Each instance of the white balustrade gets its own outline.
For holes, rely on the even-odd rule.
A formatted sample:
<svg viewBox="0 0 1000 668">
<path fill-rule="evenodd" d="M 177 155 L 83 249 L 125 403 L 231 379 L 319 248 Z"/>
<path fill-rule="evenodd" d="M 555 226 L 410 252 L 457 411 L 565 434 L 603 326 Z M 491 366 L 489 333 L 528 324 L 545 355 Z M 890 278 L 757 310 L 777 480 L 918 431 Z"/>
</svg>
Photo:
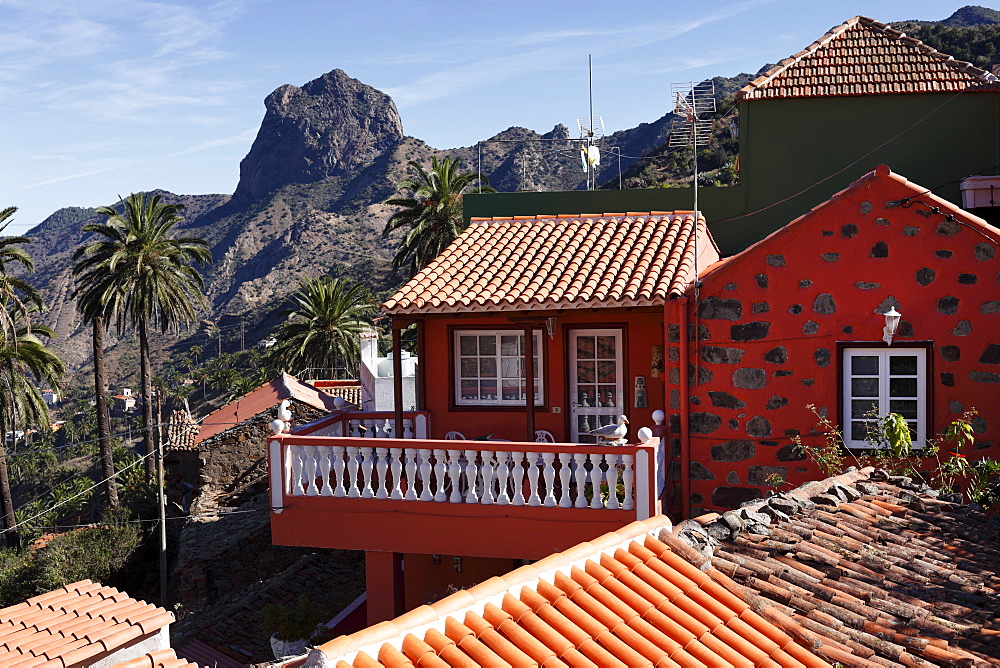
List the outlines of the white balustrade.
<svg viewBox="0 0 1000 668">
<path fill-rule="evenodd" d="M 613 452 L 595 452 L 584 445 L 547 452 L 506 450 L 404 448 L 383 440 L 379 445 L 362 445 L 367 438 L 380 439 L 391 432 L 391 424 L 370 420 L 346 422 L 349 432 L 361 424 L 369 431 L 342 445 L 338 444 L 339 438 L 324 439 L 324 445 L 291 444 L 272 451 L 272 458 L 283 452 L 285 466 L 278 468 L 286 495 L 425 502 L 635 511 L 636 507 L 650 502 L 648 461 L 652 460 L 645 451 Z"/>
</svg>

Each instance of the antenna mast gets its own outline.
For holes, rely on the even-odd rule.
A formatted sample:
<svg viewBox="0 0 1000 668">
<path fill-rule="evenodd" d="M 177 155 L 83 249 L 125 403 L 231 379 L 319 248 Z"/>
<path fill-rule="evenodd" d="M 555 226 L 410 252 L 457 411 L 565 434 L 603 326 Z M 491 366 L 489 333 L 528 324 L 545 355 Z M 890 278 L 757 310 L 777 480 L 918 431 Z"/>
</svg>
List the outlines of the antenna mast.
<svg viewBox="0 0 1000 668">
<path fill-rule="evenodd" d="M 600 164 L 600 148 L 604 135 L 604 123 L 601 117 L 594 117 L 593 106 L 593 76 L 592 55 L 588 53 L 589 81 L 589 115 L 587 119 L 577 119 L 581 142 L 580 146 L 581 158 L 584 170 L 587 174 L 587 190 L 592 190 L 596 188 L 596 169 Z"/>
</svg>

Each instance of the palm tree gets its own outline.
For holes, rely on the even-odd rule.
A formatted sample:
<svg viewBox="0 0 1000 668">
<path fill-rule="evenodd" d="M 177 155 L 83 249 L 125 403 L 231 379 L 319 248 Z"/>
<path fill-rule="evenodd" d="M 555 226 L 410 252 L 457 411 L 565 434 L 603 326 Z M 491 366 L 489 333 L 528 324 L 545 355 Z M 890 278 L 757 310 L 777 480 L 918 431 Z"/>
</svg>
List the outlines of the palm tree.
<svg viewBox="0 0 1000 668">
<path fill-rule="evenodd" d="M 48 327 L 37 324 L 30 324 L 28 317 L 38 309 L 33 305 L 24 316 L 19 308 L 12 308 L 9 299 L 3 302 L 4 309 L 12 319 L 14 338 L 0 343 L 0 432 L 3 436 L 0 446 L 0 500 L 5 520 L 7 546 L 19 547 L 19 532 L 15 529 L 16 521 L 10 489 L 5 449 L 7 432 L 16 432 L 18 426 L 27 432 L 28 426 L 47 430 L 49 424 L 48 410 L 38 385 L 46 385 L 57 389 L 65 367 L 60 359 L 46 347 L 40 337 L 50 338 L 55 335 Z"/>
<path fill-rule="evenodd" d="M 40 294 L 30 283 L 21 276 L 11 275 L 6 268 L 8 264 L 20 265 L 28 272 L 33 271 L 33 262 L 30 256 L 20 245 L 31 243 L 31 239 L 23 236 L 4 237 L 0 236 L 0 298 L 9 304 L 0 317 L 0 330 L 4 339 L 11 340 L 16 339 L 18 322 L 14 315 L 15 310 L 19 314 L 24 322 L 32 305 L 40 308 L 42 304 Z M 9 207 L 0 210 L 0 235 L 4 232 L 17 208 Z"/>
<path fill-rule="evenodd" d="M 305 281 L 291 297 L 291 308 L 283 312 L 288 318 L 277 334 L 278 341 L 272 350 L 275 359 L 280 360 L 286 369 L 298 370 L 307 368 L 336 369 L 341 362 L 347 367 L 354 369 L 360 356 L 358 335 L 367 325 L 361 320 L 372 312 L 373 306 L 366 289 L 359 284 L 350 285 L 343 279 L 325 276 Z"/>
<path fill-rule="evenodd" d="M 409 166 L 416 170 L 418 177 L 405 179 L 398 184 L 399 189 L 412 191 L 413 196 L 389 199 L 386 204 L 402 207 L 390 217 L 383 231 L 383 238 L 399 230 L 405 230 L 405 235 L 392 264 L 397 270 L 407 264 L 411 276 L 415 274 L 443 251 L 465 228 L 462 203 L 464 194 L 473 190 L 477 192 L 495 192 L 477 174 L 470 172 L 458 173 L 458 161 L 445 158 L 439 162 L 436 157 L 432 159 L 431 172 L 426 171 L 417 161 L 409 161 Z"/>
<path fill-rule="evenodd" d="M 143 445 L 147 454 L 153 451 L 153 411 L 148 329 L 150 323 L 159 324 L 162 332 L 166 332 L 172 325 L 193 320 L 195 316 L 195 305 L 206 305 L 202 295 L 203 279 L 197 269 L 211 260 L 206 241 L 196 237 L 169 238 L 170 232 L 181 219 L 179 214 L 184 205 L 163 203 L 160 195 L 134 193 L 121 201 L 121 211 L 111 207 L 101 207 L 96 212 L 106 217 L 105 222 L 86 225 L 83 230 L 99 237 L 76 252 L 74 274 L 77 280 L 77 296 L 86 304 L 95 306 L 95 313 L 115 322 L 120 334 L 128 326 L 138 328 L 140 357 L 140 373 L 143 413 Z M 147 472 L 152 473 L 152 461 L 147 458 Z"/>
</svg>

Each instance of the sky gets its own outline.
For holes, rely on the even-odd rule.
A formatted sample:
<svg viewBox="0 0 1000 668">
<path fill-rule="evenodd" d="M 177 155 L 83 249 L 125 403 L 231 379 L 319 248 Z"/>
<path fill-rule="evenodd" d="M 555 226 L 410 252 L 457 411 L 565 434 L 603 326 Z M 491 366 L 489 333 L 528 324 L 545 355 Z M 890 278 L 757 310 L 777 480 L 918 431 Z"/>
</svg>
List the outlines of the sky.
<svg viewBox="0 0 1000 668">
<path fill-rule="evenodd" d="M 20 208 L 5 234 L 22 234 L 61 207 L 109 205 L 131 192 L 160 188 L 180 194 L 233 193 L 239 177 L 239 162 L 248 152 L 264 114 L 263 99 L 281 84 L 301 85 L 335 68 L 393 96 L 406 133 L 441 149 L 472 145 L 514 125 L 545 132 L 560 122 L 575 129 L 577 119 L 588 115 L 588 53 L 593 55 L 594 114 L 602 117 L 608 133 L 658 119 L 670 109 L 670 84 L 753 71 L 797 52 L 846 19 L 861 13 L 881 21 L 944 19 L 963 3 L 925 0 L 715 0 L 711 3 L 662 0 L 491 2 L 348 0 L 0 0 L 0 100 L 0 205 Z"/>
</svg>

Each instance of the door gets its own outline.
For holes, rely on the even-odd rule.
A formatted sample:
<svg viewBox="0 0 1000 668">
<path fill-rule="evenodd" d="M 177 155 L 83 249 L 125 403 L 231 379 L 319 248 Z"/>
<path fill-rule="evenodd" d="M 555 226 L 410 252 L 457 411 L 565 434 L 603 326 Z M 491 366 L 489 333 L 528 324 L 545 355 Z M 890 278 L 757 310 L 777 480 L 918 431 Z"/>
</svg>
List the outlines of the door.
<svg viewBox="0 0 1000 668">
<path fill-rule="evenodd" d="M 570 441 L 580 443 L 594 443 L 597 439 L 587 433 L 599 427 L 616 423 L 619 415 L 624 414 L 624 403 L 622 355 L 623 333 L 621 329 L 582 329 L 570 331 L 569 389 L 570 411 Z"/>
</svg>

